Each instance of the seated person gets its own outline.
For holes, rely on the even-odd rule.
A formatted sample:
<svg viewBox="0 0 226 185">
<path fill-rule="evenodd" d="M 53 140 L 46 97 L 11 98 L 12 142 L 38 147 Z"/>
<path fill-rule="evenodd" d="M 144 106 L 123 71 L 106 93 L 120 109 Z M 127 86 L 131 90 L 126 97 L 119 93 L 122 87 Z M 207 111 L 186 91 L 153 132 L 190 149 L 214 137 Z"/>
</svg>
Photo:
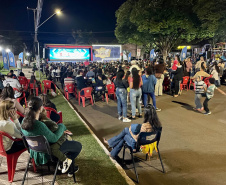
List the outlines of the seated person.
<svg viewBox="0 0 226 185">
<path fill-rule="evenodd" d="M 17 100 L 14 96 L 14 91 L 12 87 L 8 85 L 5 87 L 4 87 L 0 96 L 0 102 L 7 100 L 9 100 L 13 102 L 14 102 L 14 106 L 16 109 L 18 111 L 23 114 L 25 114 L 25 109 L 23 107 Z"/>
<path fill-rule="evenodd" d="M 5 100 L 0 103 L 0 131 L 2 131 L 8 133 L 11 137 L 18 138 L 22 138 L 20 132 L 20 124 L 17 118 L 16 110 L 14 104 L 14 102 L 9 100 Z M 7 154 L 12 154 L 24 149 L 25 147 L 22 140 L 20 141 L 13 141 L 11 140 L 7 137 L 3 136 L 3 142 L 4 148 Z M 12 119 L 13 121 L 10 120 Z"/>
<path fill-rule="evenodd" d="M 104 87 L 103 80 L 102 79 L 102 75 L 100 74 L 98 74 L 96 81 L 94 84 L 94 87 L 100 87 L 100 86 Z"/>
<path fill-rule="evenodd" d="M 84 71 L 80 70 L 79 69 L 78 74 L 76 77 L 77 83 L 77 90 L 79 91 L 84 88 L 88 86 L 86 86 L 86 81 L 83 76 L 83 72 Z"/>
<path fill-rule="evenodd" d="M 90 71 L 87 72 L 86 75 L 87 78 L 94 78 L 95 76 L 94 69 L 92 68 L 91 67 Z"/>
<path fill-rule="evenodd" d="M 21 89 L 21 85 L 18 80 L 13 78 L 13 74 L 12 73 L 8 73 L 7 75 L 7 79 L 3 81 L 3 85 L 5 88 L 8 83 L 12 88 L 17 88 L 19 91 Z"/>
<path fill-rule="evenodd" d="M 52 108 L 57 111 L 57 109 L 54 103 L 53 103 L 49 100 L 47 95 L 42 94 L 39 96 L 42 101 L 43 101 L 43 105 L 44 107 L 48 107 Z M 60 115 L 52 111 L 50 115 L 50 119 L 57 123 L 58 123 L 60 119 Z"/>
<path fill-rule="evenodd" d="M 25 74 L 22 72 L 20 72 L 19 76 L 21 76 L 25 77 Z"/>
<path fill-rule="evenodd" d="M 10 70 L 10 73 L 12 73 L 14 79 L 17 79 L 17 76 L 15 75 L 13 70 Z"/>
<path fill-rule="evenodd" d="M 68 85 L 69 84 L 73 84 L 74 86 L 75 82 L 73 78 L 72 79 L 73 73 L 69 72 L 67 74 L 67 78 L 64 78 L 64 86 Z"/>
<path fill-rule="evenodd" d="M 36 76 L 35 78 L 34 73 L 31 77 L 30 81 L 28 85 L 28 88 L 30 88 L 30 84 L 34 84 L 34 88 L 38 88 L 40 94 L 41 92 L 40 83 L 41 85 L 40 81 L 36 80 Z"/>
<path fill-rule="evenodd" d="M 136 150 L 136 144 L 138 137 L 141 132 L 151 132 L 159 130 L 161 128 L 161 124 L 158 117 L 155 109 L 153 105 L 149 104 L 144 110 L 144 123 L 142 124 L 132 124 L 129 128 L 127 127 L 118 135 L 108 140 L 107 141 L 104 137 L 104 141 L 109 147 L 113 148 L 111 152 L 110 153 L 110 157 L 114 158 L 115 159 L 118 155 L 122 148 L 125 141 L 135 152 Z"/>
<path fill-rule="evenodd" d="M 74 172 L 78 171 L 78 166 L 75 166 L 75 171 L 72 171 L 71 165 L 72 161 L 65 156 L 60 150 L 61 144 L 63 143 L 58 143 L 59 140 L 62 136 L 66 130 L 66 127 L 62 124 L 58 124 L 58 129 L 54 132 L 52 132 L 43 122 L 39 121 L 40 115 L 40 114 L 43 110 L 43 103 L 41 99 L 37 97 L 33 97 L 29 103 L 28 108 L 29 106 L 29 110 L 23 121 L 22 126 L 21 124 L 22 130 L 21 128 L 22 133 L 26 136 L 36 136 L 41 135 L 45 136 L 49 143 L 50 143 L 50 147 L 53 155 L 54 156 L 60 160 L 63 164 L 62 173 L 65 173 L 69 170 L 68 176 L 72 177 Z M 31 150 L 30 153 L 31 157 L 33 157 L 37 165 L 42 164 L 46 164 L 48 161 L 48 155 L 40 152 L 36 152 Z"/>
</svg>

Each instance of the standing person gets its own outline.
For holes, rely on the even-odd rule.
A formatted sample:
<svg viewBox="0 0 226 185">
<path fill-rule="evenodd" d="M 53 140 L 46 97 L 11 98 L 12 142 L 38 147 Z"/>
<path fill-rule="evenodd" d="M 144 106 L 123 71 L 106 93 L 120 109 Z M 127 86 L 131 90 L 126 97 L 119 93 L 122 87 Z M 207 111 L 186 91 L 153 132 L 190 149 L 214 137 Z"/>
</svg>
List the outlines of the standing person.
<svg viewBox="0 0 226 185">
<path fill-rule="evenodd" d="M 155 65 L 155 76 L 157 79 L 156 85 L 155 88 L 155 96 L 161 96 L 163 91 L 162 86 L 164 78 L 164 72 L 166 69 L 166 65 L 165 67 L 164 61 L 163 59 L 159 59 L 159 64 Z"/>
<path fill-rule="evenodd" d="M 204 108 L 205 111 L 207 111 L 203 114 L 208 115 L 212 114 L 211 113 L 208 107 L 208 102 L 209 102 L 212 97 L 213 99 L 214 94 L 214 90 L 217 89 L 221 94 L 226 95 L 226 93 L 221 90 L 215 86 L 215 80 L 214 78 L 210 78 L 209 81 L 209 87 L 207 88 L 206 97 L 206 98 L 203 104 Z"/>
<path fill-rule="evenodd" d="M 127 82 L 124 78 L 123 80 L 124 74 L 125 74 L 123 70 L 119 70 L 116 75 L 116 80 L 114 82 L 116 88 L 117 104 L 118 115 L 118 119 L 123 121 L 124 122 L 131 122 L 131 120 L 127 118 L 127 88 L 129 87 L 128 80 Z"/>
<path fill-rule="evenodd" d="M 22 73 L 22 59 L 20 57 L 17 61 L 17 75 L 18 77 L 21 71 Z"/>
<path fill-rule="evenodd" d="M 129 86 L 130 88 L 130 99 L 132 110 L 132 114 L 131 119 L 134 120 L 136 119 L 136 106 L 137 108 L 139 113 L 138 117 L 140 118 L 142 117 L 142 113 L 140 101 L 142 93 L 141 88 L 141 87 L 143 84 L 142 80 L 138 73 L 139 71 L 135 68 L 133 68 L 132 71 L 132 78 L 130 78 Z"/>
<path fill-rule="evenodd" d="M 204 108 L 203 108 L 200 100 L 202 99 L 200 98 L 205 96 L 205 93 L 204 93 L 206 89 L 207 86 L 206 86 L 205 82 L 201 80 L 201 76 L 199 76 L 196 78 L 195 85 L 195 103 L 196 107 L 193 109 L 199 111 L 203 111 Z"/>
<path fill-rule="evenodd" d="M 220 86 L 220 82 L 219 75 L 220 70 L 218 66 L 217 62 L 214 62 L 211 68 L 210 72 L 212 76 L 215 80 L 215 84 L 218 88 Z"/>
<path fill-rule="evenodd" d="M 132 69 L 135 68 L 136 68 L 139 72 L 140 68 L 137 64 L 136 60 L 132 60 L 131 63 L 132 66 L 131 66 L 129 70 L 132 74 Z"/>
<path fill-rule="evenodd" d="M 191 57 L 187 58 L 185 62 L 186 66 L 186 70 L 190 78 L 191 74 L 192 68 L 192 65 L 191 58 L 189 58 Z"/>
<path fill-rule="evenodd" d="M 156 106 L 156 100 L 154 90 L 155 92 L 155 87 L 157 80 L 155 76 L 154 77 L 153 72 L 151 68 L 149 66 L 147 69 L 146 67 L 145 75 L 142 76 L 143 85 L 142 88 L 143 101 L 144 107 L 146 107 L 148 103 L 148 96 L 149 94 L 152 99 L 153 105 L 155 107 L 156 111 L 161 111 L 161 109 L 158 109 Z"/>
<path fill-rule="evenodd" d="M 206 63 L 203 56 L 201 56 L 199 61 L 197 62 L 195 66 L 196 72 L 200 71 L 201 69 L 201 65 L 204 61 L 206 67 Z"/>
<path fill-rule="evenodd" d="M 174 74 L 173 80 L 175 87 L 175 92 L 174 97 L 178 97 L 178 95 L 180 88 L 180 82 L 182 81 L 183 75 L 183 69 L 181 63 L 178 63 L 176 71 L 171 72 Z"/>
</svg>

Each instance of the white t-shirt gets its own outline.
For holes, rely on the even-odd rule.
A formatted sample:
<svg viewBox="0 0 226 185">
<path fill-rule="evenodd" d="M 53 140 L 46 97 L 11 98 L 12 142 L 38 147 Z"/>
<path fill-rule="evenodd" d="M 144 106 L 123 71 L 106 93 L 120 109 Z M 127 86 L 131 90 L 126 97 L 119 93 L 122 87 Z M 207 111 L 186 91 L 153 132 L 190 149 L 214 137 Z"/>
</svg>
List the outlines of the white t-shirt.
<svg viewBox="0 0 226 185">
<path fill-rule="evenodd" d="M 17 63 L 17 69 L 22 69 L 22 61 L 18 60 Z"/>
<path fill-rule="evenodd" d="M 6 87 L 8 83 L 12 88 L 17 88 L 17 89 L 21 88 L 21 85 L 17 79 L 9 78 L 7 78 L 7 79 L 3 81 L 3 86 Z"/>
</svg>

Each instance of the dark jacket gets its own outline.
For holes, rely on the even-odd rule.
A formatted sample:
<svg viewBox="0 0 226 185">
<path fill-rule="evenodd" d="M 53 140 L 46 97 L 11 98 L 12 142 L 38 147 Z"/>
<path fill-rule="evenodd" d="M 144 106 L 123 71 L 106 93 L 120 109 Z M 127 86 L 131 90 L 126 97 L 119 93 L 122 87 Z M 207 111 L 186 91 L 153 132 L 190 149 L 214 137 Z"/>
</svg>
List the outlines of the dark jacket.
<svg viewBox="0 0 226 185">
<path fill-rule="evenodd" d="M 127 81 L 123 79 L 122 81 L 115 80 L 114 83 L 116 88 L 123 88 L 127 89 L 129 86 L 128 81 Z"/>
<path fill-rule="evenodd" d="M 173 81 L 174 80 L 178 80 L 179 81 L 183 79 L 183 70 L 182 66 L 178 67 L 177 66 L 177 70 L 172 72 L 174 75 Z"/>
<path fill-rule="evenodd" d="M 77 89 L 80 90 L 88 86 L 86 86 L 86 81 L 83 76 L 78 75 L 76 78 L 77 80 Z"/>
<path fill-rule="evenodd" d="M 150 93 L 155 91 L 155 87 L 157 80 L 155 76 L 153 75 L 148 76 L 148 77 L 145 75 L 143 75 L 142 78 L 143 83 L 142 90 L 143 93 Z"/>
</svg>

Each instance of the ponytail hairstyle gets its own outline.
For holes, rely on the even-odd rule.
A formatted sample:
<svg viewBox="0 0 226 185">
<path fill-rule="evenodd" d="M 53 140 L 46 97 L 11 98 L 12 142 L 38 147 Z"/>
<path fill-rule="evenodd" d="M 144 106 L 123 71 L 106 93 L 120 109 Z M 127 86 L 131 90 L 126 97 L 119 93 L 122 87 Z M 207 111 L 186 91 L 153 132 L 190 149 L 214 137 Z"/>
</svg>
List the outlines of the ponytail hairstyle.
<svg viewBox="0 0 226 185">
<path fill-rule="evenodd" d="M 154 106 L 151 104 L 149 104 L 145 107 L 144 112 L 144 123 L 148 123 L 146 122 L 150 123 L 150 124 L 152 127 L 154 131 L 156 131 L 160 129 L 162 127 L 161 122 L 160 122 Z"/>
<path fill-rule="evenodd" d="M 38 111 L 43 105 L 43 103 L 41 99 L 37 97 L 32 97 L 28 105 L 29 109 L 29 110 L 25 117 L 23 121 L 22 128 L 23 129 L 28 131 L 33 130 L 33 127 L 35 122 L 35 118 L 36 114 Z"/>
<path fill-rule="evenodd" d="M 132 67 L 132 71 L 133 83 L 133 89 L 137 89 L 135 90 L 139 89 L 140 81 L 140 77 L 138 73 L 138 70 L 134 67 L 133 69 Z"/>
</svg>

